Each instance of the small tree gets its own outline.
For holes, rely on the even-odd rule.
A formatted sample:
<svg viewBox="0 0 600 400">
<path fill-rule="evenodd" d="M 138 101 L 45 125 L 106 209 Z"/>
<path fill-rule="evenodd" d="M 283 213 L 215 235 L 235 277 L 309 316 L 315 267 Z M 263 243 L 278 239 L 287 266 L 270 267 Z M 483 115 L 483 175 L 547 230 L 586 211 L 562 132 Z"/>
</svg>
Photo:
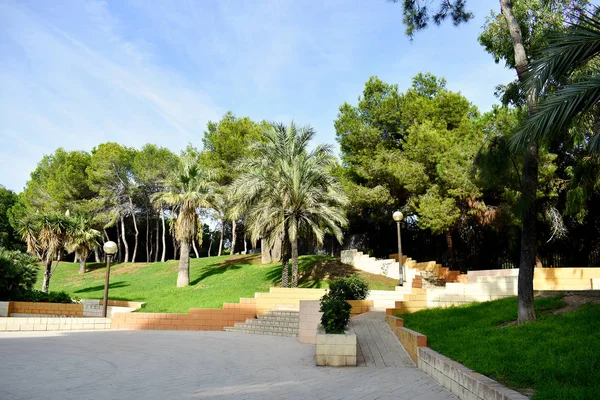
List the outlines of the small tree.
<svg viewBox="0 0 600 400">
<path fill-rule="evenodd" d="M 17 251 L 11 251 L 4 248 L 0 247 L 0 300 L 6 300 L 15 299 L 21 293 L 32 289 L 37 280 L 38 262 L 36 258 L 30 255 Z"/>
<path fill-rule="evenodd" d="M 91 250 L 97 249 L 102 238 L 101 233 L 97 230 L 90 227 L 89 222 L 85 217 L 80 216 L 76 216 L 73 220 L 65 241 L 65 249 L 70 253 L 74 252 L 77 259 L 79 259 L 79 273 L 81 274 L 85 273 L 86 267 L 86 261 Z"/>
</svg>

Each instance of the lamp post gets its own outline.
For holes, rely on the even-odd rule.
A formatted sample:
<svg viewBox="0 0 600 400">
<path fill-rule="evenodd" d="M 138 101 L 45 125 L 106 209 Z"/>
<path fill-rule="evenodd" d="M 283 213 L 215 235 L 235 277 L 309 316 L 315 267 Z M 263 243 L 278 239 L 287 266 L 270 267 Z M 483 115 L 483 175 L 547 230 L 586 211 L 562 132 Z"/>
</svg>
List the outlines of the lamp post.
<svg viewBox="0 0 600 400">
<path fill-rule="evenodd" d="M 109 288 L 110 264 L 110 261 L 112 257 L 117 251 L 118 248 L 116 243 L 112 241 L 108 241 L 103 245 L 103 249 L 106 255 L 106 270 L 105 283 L 103 303 L 103 317 L 106 318 L 107 316 L 108 288 Z"/>
<path fill-rule="evenodd" d="M 395 222 L 396 220 L 397 226 L 398 249 L 399 274 L 399 286 L 403 286 L 404 278 L 403 264 L 402 259 L 403 259 L 402 255 L 401 240 L 401 232 L 400 223 L 403 218 L 403 213 L 398 210 L 393 213 L 393 218 Z"/>
</svg>

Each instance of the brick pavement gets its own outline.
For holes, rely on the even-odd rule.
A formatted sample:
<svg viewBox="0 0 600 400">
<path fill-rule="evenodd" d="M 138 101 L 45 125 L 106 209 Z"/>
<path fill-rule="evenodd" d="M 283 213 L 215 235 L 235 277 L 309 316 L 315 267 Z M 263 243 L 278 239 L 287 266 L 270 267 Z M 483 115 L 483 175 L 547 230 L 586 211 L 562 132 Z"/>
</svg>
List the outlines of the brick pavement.
<svg viewBox="0 0 600 400">
<path fill-rule="evenodd" d="M 105 331 L 101 332 L 0 332 L 0 400 L 39 399 L 149 399 L 410 399 L 454 399 L 456 398 L 415 367 L 381 367 L 376 362 L 374 366 L 340 368 L 316 367 L 314 361 L 314 345 L 299 344 L 295 338 L 250 335 L 226 332 L 128 331 Z"/>
</svg>

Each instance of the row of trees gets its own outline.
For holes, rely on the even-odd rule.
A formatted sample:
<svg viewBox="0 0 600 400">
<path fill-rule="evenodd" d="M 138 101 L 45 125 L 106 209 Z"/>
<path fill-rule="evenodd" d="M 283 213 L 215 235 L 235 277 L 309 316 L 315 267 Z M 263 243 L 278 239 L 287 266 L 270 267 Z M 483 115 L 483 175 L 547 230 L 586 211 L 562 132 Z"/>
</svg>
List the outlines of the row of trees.
<svg viewBox="0 0 600 400">
<path fill-rule="evenodd" d="M 219 123 L 210 123 L 204 138 L 204 150 L 200 151 L 190 145 L 178 157 L 166 149 L 149 144 L 138 150 L 124 147 L 116 143 L 101 144 L 91 152 L 57 150 L 55 154 L 43 158 L 19 197 L 6 193 L 13 203 L 8 212 L 11 226 L 27 245 L 27 251 L 45 261 L 44 292 L 48 289 L 54 259 L 60 259 L 63 250 L 74 252 L 81 263 L 80 273 L 85 271 L 85 261 L 91 251 L 96 251 L 103 232 L 105 240 L 116 239 L 123 251 L 125 262 L 139 260 L 140 241 L 145 244 L 146 261 L 157 260 L 160 248 L 162 262 L 166 258 L 168 232 L 173 240 L 173 258 L 179 255 L 178 287 L 189 285 L 190 252 L 192 248 L 198 258 L 197 242 L 201 245 L 207 226 L 201 224 L 201 217 L 212 216 L 221 222 L 220 241 L 217 255 L 221 255 L 227 219 L 231 230 L 230 252 L 235 253 L 236 231 L 241 230 L 241 242 L 264 240 L 269 244 L 283 243 L 284 262 L 282 272 L 282 283 L 288 285 L 288 259 L 292 260 L 292 287 L 298 284 L 298 239 L 300 235 L 309 235 L 318 243 L 322 243 L 326 231 L 331 232 L 341 241 L 341 228 L 346 222 L 344 215 L 345 196 L 331 172 L 336 163 L 330 147 L 318 147 L 310 152 L 307 147 L 314 134 L 313 128 L 278 124 L 257 123 L 227 113 Z M 145 231 L 145 240 L 139 241 L 142 226 Z M 129 259 L 131 243 L 133 250 Z"/>
</svg>

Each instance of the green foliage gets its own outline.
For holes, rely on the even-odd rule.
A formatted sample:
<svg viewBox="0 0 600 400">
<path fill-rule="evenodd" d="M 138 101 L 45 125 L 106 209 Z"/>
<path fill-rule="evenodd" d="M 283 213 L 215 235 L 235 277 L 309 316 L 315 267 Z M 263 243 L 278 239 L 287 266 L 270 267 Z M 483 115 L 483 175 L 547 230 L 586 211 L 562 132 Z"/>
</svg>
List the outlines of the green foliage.
<svg viewBox="0 0 600 400">
<path fill-rule="evenodd" d="M 368 283 L 363 278 L 358 275 L 353 275 L 348 277 L 338 278 L 330 282 L 329 287 L 329 296 L 336 297 L 346 300 L 364 300 L 368 296 L 369 290 Z"/>
<path fill-rule="evenodd" d="M 350 318 L 352 307 L 345 299 L 335 294 L 328 293 L 322 297 L 320 311 L 323 313 L 321 319 L 321 325 L 324 327 L 327 334 L 342 334 L 347 326 Z"/>
<path fill-rule="evenodd" d="M 89 153 L 82 151 L 66 151 L 59 147 L 54 154 L 44 156 L 32 174 L 21 196 L 27 209 L 42 212 L 54 211 L 63 213 L 67 210 L 78 212 L 87 199 L 91 199 L 95 194 L 88 184 L 86 171 L 90 164 L 91 158 Z"/>
<path fill-rule="evenodd" d="M 429 347 L 476 371 L 517 390 L 525 388 L 534 389 L 534 399 L 593 399 L 600 393 L 600 370 L 597 363 L 600 358 L 600 343 L 597 338 L 600 327 L 600 304 L 587 304 L 572 312 L 556 314 L 552 312 L 566 304 L 559 297 L 535 299 L 536 322 L 519 325 L 511 324 L 517 319 L 517 297 L 444 309 L 430 309 L 402 316 L 406 327 L 426 335 Z"/>
<path fill-rule="evenodd" d="M 584 8 L 589 4 L 589 0 L 560 0 L 556 1 L 534 0 L 521 0 L 512 2 L 512 8 L 519 25 L 525 50 L 531 59 L 536 58 L 548 45 L 549 39 L 566 28 L 565 21 L 576 15 L 578 10 Z M 515 69 L 515 53 L 508 26 L 504 17 L 499 9 L 491 12 L 486 21 L 483 32 L 479 36 L 479 41 L 486 51 L 492 55 L 497 63 L 503 60 L 508 68 Z M 497 91 L 505 105 L 512 104 L 522 107 L 525 103 L 525 93 L 520 82 L 517 80 L 506 86 L 498 86 Z"/>
<path fill-rule="evenodd" d="M 19 197 L 13 192 L 0 185 L 0 246 L 9 249 L 20 249 L 24 247 L 17 233 L 10 222 L 10 209 L 16 205 L 19 201 Z"/>
<path fill-rule="evenodd" d="M 44 292 L 37 290 L 28 290 L 19 294 L 16 298 L 11 300 L 18 301 L 37 302 L 60 303 L 71 303 L 75 302 L 70 295 L 63 291 L 57 292 Z"/>
<path fill-rule="evenodd" d="M 390 0 L 395 3 L 401 3 L 403 12 L 403 22 L 406 28 L 405 34 L 412 38 L 416 32 L 425 29 L 432 20 L 437 26 L 447 19 L 451 20 L 453 25 L 457 26 L 468 21 L 473 18 L 473 14 L 466 9 L 466 0 L 440 0 L 438 5 L 432 12 L 431 7 L 431 1 L 425 0 Z"/>
<path fill-rule="evenodd" d="M 0 300 L 13 300 L 22 293 L 32 289 L 37 280 L 38 267 L 36 258 L 27 254 L 17 251 L 13 251 L 0 247 Z"/>
<path fill-rule="evenodd" d="M 413 80 L 413 87 L 403 94 L 399 93 L 396 85 L 389 85 L 374 77 L 370 78 L 356 107 L 346 104 L 342 105 L 335 124 L 337 136 L 342 152 L 342 159 L 347 169 L 342 175 L 345 188 L 350 199 L 352 212 L 362 218 L 375 222 L 388 220 L 393 205 L 418 213 L 418 222 L 422 229 L 430 229 L 435 233 L 443 232 L 455 226 L 460 215 L 465 212 L 465 200 L 481 195 L 473 171 L 473 160 L 483 142 L 483 134 L 476 122 L 478 112 L 462 95 L 448 91 L 445 87 L 446 81 L 429 74 L 419 74 Z"/>
</svg>

